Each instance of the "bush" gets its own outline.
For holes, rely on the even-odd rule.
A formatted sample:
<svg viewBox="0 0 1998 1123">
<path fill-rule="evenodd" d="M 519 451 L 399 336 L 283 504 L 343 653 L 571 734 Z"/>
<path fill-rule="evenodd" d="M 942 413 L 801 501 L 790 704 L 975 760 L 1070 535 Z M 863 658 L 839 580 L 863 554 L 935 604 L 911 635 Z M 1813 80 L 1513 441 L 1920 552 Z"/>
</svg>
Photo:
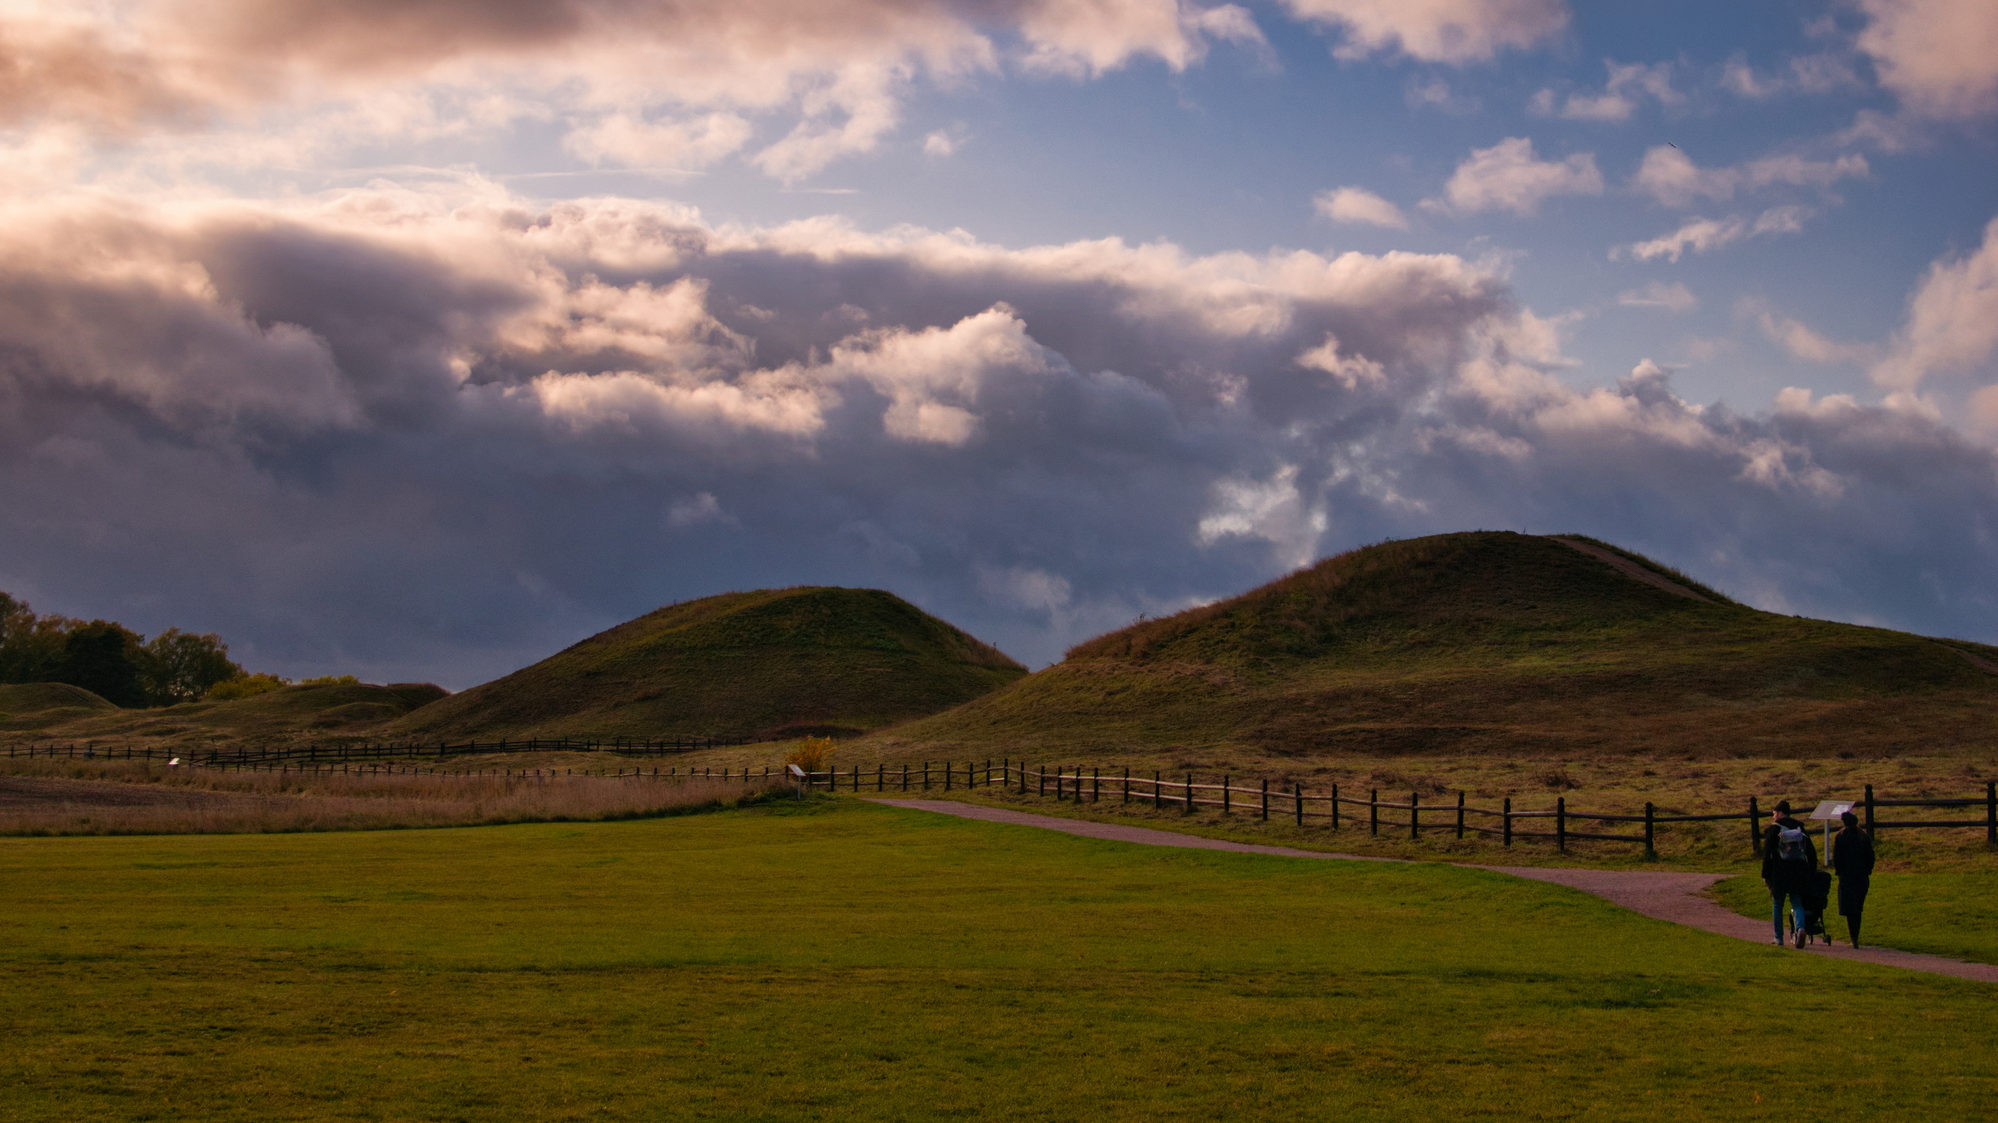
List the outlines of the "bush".
<svg viewBox="0 0 1998 1123">
<path fill-rule="evenodd" d="M 786 765 L 796 765 L 807 772 L 819 772 L 828 769 L 837 745 L 831 737 L 809 737 L 801 740 L 788 752 L 784 759 Z"/>
<path fill-rule="evenodd" d="M 280 676 L 264 673 L 244 675 L 215 684 L 204 694 L 204 701 L 223 701 L 246 698 L 284 688 L 291 684 Z"/>
</svg>

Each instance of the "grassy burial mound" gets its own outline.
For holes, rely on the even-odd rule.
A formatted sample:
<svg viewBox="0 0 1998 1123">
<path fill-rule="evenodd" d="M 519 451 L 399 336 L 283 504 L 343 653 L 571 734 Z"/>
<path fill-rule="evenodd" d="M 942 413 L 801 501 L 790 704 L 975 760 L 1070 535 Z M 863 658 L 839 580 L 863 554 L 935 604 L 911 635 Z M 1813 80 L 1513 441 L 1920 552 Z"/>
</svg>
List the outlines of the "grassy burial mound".
<svg viewBox="0 0 1998 1123">
<path fill-rule="evenodd" d="M 0 688 L 0 716 L 0 730 L 21 738 L 71 741 L 110 740 L 194 745 L 221 742 L 262 744 L 362 737 L 374 728 L 446 696 L 446 692 L 432 684 L 397 684 L 326 683 L 293 685 L 240 699 L 194 702 L 154 709 L 122 709 L 77 688 L 54 683 Z M 17 692 L 29 692 L 30 696 L 78 696 L 96 703 L 70 701 L 34 713 L 11 703 Z"/>
<path fill-rule="evenodd" d="M 91 691 L 73 685 L 58 683 L 30 683 L 26 684 L 0 684 L 0 730 L 38 729 L 84 717 L 119 712 L 119 708 Z"/>
<path fill-rule="evenodd" d="M 803 587 L 719 595 L 663 608 L 594 636 L 527 668 L 431 704 L 388 727 L 390 736 L 451 739 L 544 736 L 655 738 L 677 736 L 771 737 L 823 733 L 847 735 L 948 708 L 1020 678 L 1026 670 L 1001 652 L 884 591 L 826 587 Z"/>
<path fill-rule="evenodd" d="M 1998 710 L 1998 648 L 1780 615 L 1743 606 L 1649 560 L 1594 540 L 1478 532 L 1391 542 L 1339 555 L 1236 598 L 1110 633 L 1073 648 L 1064 662 L 955 710 L 899 728 L 878 747 L 887 754 L 962 751 L 981 756 L 1050 751 L 1072 759 L 1194 748 L 1297 757 L 1334 753 L 1688 753 L 1697 755 L 1820 756 L 1987 748 Z"/>
</svg>

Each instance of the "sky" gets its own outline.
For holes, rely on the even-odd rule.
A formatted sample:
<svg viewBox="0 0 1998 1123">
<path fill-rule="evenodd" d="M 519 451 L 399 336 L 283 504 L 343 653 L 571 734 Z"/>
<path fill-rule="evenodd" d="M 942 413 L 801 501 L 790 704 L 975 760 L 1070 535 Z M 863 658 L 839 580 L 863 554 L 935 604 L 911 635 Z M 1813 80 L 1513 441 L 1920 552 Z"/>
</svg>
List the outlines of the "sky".
<svg viewBox="0 0 1998 1123">
<path fill-rule="evenodd" d="M 0 0 L 0 587 L 39 611 L 220 634 L 250 670 L 473 686 L 657 606 L 738 589 L 819 583 L 886 588 L 1039 668 L 1089 636 L 1246 590 L 1320 558 L 1386 539 L 1473 529 L 1590 534 L 1648 554 L 1761 609 L 1998 642 L 1998 4 L 1986 1 L 1271 0 Z"/>
</svg>

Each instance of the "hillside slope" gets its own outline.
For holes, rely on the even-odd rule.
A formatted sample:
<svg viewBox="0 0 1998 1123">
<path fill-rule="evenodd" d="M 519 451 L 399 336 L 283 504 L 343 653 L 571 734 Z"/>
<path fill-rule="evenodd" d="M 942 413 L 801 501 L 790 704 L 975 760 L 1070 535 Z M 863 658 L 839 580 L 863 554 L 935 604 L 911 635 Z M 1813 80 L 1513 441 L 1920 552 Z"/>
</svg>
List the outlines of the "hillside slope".
<svg viewBox="0 0 1998 1123">
<path fill-rule="evenodd" d="M 115 740 L 167 744 L 251 743 L 266 744 L 366 736 L 366 731 L 446 695 L 442 688 L 429 684 L 372 685 L 353 682 L 290 686 L 241 699 L 191 702 L 168 707 L 145 709 L 121 709 L 79 688 L 52 683 L 0 688 L 0 730 L 68 741 Z M 25 702 L 32 698 L 45 704 L 32 711 Z"/>
<path fill-rule="evenodd" d="M 387 736 L 429 738 L 564 736 L 651 738 L 686 736 L 769 737 L 813 732 L 854 733 L 948 708 L 1020 678 L 1026 669 L 989 646 L 884 591 L 825 587 L 805 587 L 726 594 L 666 607 L 598 634 L 530 667 L 431 704 L 386 727 Z"/>
<path fill-rule="evenodd" d="M 1195 748 L 1300 756 L 1353 752 L 1639 752 L 1776 755 L 1872 754 L 1986 744 L 1998 715 L 1998 649 L 1762 612 L 1736 603 L 1638 555 L 1590 540 L 1479 532 L 1391 542 L 1342 554 L 1233 599 L 1116 631 L 1072 648 L 1065 661 L 955 710 L 903 726 L 871 744 L 882 755 L 1144 754 Z"/>
</svg>

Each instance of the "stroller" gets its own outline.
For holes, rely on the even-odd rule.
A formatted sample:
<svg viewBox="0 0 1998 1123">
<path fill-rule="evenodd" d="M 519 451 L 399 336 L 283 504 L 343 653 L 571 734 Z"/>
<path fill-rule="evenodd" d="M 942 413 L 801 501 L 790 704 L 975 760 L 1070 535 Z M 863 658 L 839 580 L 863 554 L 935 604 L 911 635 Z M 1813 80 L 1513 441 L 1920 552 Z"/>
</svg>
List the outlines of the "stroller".
<svg viewBox="0 0 1998 1123">
<path fill-rule="evenodd" d="M 1812 872 L 1803 894 L 1804 927 L 1800 930 L 1794 929 L 1795 920 L 1792 920 L 1794 944 L 1800 948 L 1813 941 L 1831 944 L 1831 939 L 1824 925 L 1824 915 L 1829 905 L 1832 882 L 1832 873 L 1822 870 Z"/>
</svg>

